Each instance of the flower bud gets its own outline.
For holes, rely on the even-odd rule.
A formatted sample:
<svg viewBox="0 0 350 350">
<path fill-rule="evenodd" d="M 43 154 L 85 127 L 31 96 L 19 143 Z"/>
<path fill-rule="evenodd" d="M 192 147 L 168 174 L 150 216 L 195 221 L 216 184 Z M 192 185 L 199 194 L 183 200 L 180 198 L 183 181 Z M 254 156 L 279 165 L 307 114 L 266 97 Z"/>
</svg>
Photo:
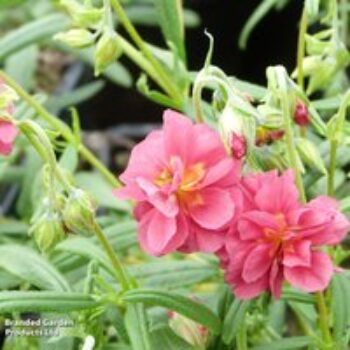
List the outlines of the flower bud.
<svg viewBox="0 0 350 350">
<path fill-rule="evenodd" d="M 302 102 L 298 102 L 295 109 L 294 114 L 294 119 L 295 123 L 302 127 L 303 127 L 307 126 L 310 122 L 310 118 L 309 113 L 307 106 L 303 103 Z"/>
<path fill-rule="evenodd" d="M 247 145 L 245 137 L 241 135 L 238 135 L 234 133 L 232 133 L 231 137 L 230 146 L 233 158 L 237 159 L 238 160 L 242 159 L 246 154 L 247 150 Z"/>
<path fill-rule="evenodd" d="M 51 211 L 47 211 L 42 215 L 30 230 L 30 232 L 33 236 L 36 243 L 38 247 L 41 251 L 48 252 L 54 248 L 57 244 L 65 238 L 66 234 L 60 215 Z"/>
<path fill-rule="evenodd" d="M 197 349 L 206 349 L 206 344 L 208 340 L 208 329 L 201 325 L 175 312 L 171 311 L 168 313 L 169 321 L 169 326 L 175 333 Z"/>
<path fill-rule="evenodd" d="M 257 127 L 256 136 L 256 140 L 255 142 L 256 146 L 260 147 L 270 143 L 274 141 L 276 141 L 280 139 L 284 136 L 285 132 L 284 130 L 280 129 L 278 129 L 272 130 L 262 126 L 258 128 Z"/>
<path fill-rule="evenodd" d="M 222 113 L 219 120 L 219 132 L 220 134 L 228 154 L 232 155 L 235 159 L 239 159 L 243 158 L 246 154 L 247 148 L 247 144 L 245 136 L 243 134 L 243 116 L 239 113 L 235 113 L 234 109 L 228 103 Z"/>
<path fill-rule="evenodd" d="M 74 23 L 76 25 L 79 27 L 86 27 L 84 28 L 96 26 L 102 19 L 103 9 L 97 9 L 89 5 L 83 5 L 78 2 L 74 0 L 60 0 L 60 4 L 67 12 L 71 16 Z"/>
<path fill-rule="evenodd" d="M 314 144 L 309 140 L 305 138 L 301 138 L 299 139 L 298 139 L 296 144 L 298 153 L 302 161 L 307 165 L 314 169 L 314 168 L 321 172 L 322 174 L 326 174 L 327 172 L 324 162 L 318 150 Z"/>
<path fill-rule="evenodd" d="M 95 56 L 95 75 L 97 76 L 102 72 L 122 54 L 122 50 L 120 46 L 119 46 L 117 34 L 112 30 L 107 29 L 103 34 L 99 40 L 96 47 Z"/>
<path fill-rule="evenodd" d="M 73 47 L 74 48 L 83 48 L 92 45 L 94 42 L 94 36 L 90 31 L 83 29 L 72 29 L 68 31 L 56 34 L 54 37 L 57 40 L 61 41 L 69 46 Z"/>
<path fill-rule="evenodd" d="M 64 222 L 67 228 L 72 232 L 78 234 L 85 235 L 90 235 L 94 232 L 95 214 L 95 207 L 92 199 L 90 195 L 84 191 L 80 189 L 74 189 L 71 193 L 67 201 L 63 210 L 63 216 Z"/>
</svg>

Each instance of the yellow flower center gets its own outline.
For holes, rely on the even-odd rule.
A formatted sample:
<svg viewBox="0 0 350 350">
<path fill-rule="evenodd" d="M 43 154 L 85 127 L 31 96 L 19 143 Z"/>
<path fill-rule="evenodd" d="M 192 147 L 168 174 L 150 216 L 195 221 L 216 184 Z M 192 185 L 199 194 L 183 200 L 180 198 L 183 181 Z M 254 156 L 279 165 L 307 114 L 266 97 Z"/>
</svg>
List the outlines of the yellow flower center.
<svg viewBox="0 0 350 350">
<path fill-rule="evenodd" d="M 177 189 L 175 194 L 179 202 L 187 207 L 190 205 L 198 205 L 203 203 L 203 201 L 199 191 L 196 190 L 196 186 L 204 177 L 205 173 L 205 169 L 203 163 L 197 163 L 193 165 L 184 169 L 182 175 L 181 181 Z M 157 186 L 162 187 L 166 185 L 170 185 L 173 181 L 175 173 L 175 161 L 176 161 L 173 157 L 170 161 L 170 165 L 165 169 L 155 178 L 154 182 Z"/>
</svg>

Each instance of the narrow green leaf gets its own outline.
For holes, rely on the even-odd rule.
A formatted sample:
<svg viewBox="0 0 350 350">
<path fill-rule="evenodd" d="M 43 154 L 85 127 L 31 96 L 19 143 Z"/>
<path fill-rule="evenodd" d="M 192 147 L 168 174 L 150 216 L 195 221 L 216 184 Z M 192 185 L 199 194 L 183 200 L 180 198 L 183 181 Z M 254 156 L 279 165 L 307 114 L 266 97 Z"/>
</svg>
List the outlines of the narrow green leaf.
<svg viewBox="0 0 350 350">
<path fill-rule="evenodd" d="M 350 323 L 350 302 L 349 298 L 350 292 L 350 280 L 344 273 L 334 275 L 332 282 L 332 296 L 331 307 L 333 319 L 333 333 L 339 349 L 347 349 L 346 344 L 344 344 L 346 333 L 348 330 Z"/>
<path fill-rule="evenodd" d="M 184 24 L 182 4 L 182 0 L 155 0 L 155 5 L 158 12 L 158 16 L 160 23 L 161 28 L 166 42 L 171 42 L 175 47 L 180 58 L 185 62 L 186 60 L 186 54 L 184 44 Z"/>
<path fill-rule="evenodd" d="M 169 328 L 164 327 L 151 332 L 152 347 L 153 349 L 180 350 L 195 350 L 195 348 L 189 344 L 184 340 L 178 336 Z"/>
<path fill-rule="evenodd" d="M 128 304 L 125 316 L 125 324 L 132 346 L 132 350 L 152 350 L 148 329 L 148 324 L 147 320 L 146 313 L 142 304 Z"/>
<path fill-rule="evenodd" d="M 76 179 L 78 186 L 85 190 L 90 192 L 95 198 L 100 206 L 113 209 L 124 211 L 129 211 L 131 207 L 128 202 L 119 199 L 112 195 L 113 189 L 104 179 L 104 178 L 97 173 L 87 172 L 80 172 L 76 175 Z"/>
<path fill-rule="evenodd" d="M 50 38 L 55 34 L 65 29 L 69 24 L 68 18 L 61 14 L 53 14 L 33 21 L 26 24 L 22 26 L 17 29 L 10 32 L 0 39 L 0 61 L 17 51 L 25 47 L 38 42 L 42 40 Z"/>
<path fill-rule="evenodd" d="M 5 63 L 5 69 L 6 73 L 14 79 L 19 84 L 26 90 L 30 90 L 33 88 L 35 81 L 35 75 L 37 67 L 38 62 L 39 50 L 36 44 L 26 47 L 8 57 Z"/>
<path fill-rule="evenodd" d="M 159 18 L 158 20 L 156 9 L 150 6 L 138 4 L 136 5 L 131 5 L 126 7 L 126 12 L 129 18 L 134 25 L 153 26 L 159 23 Z M 184 21 L 184 25 L 188 28 L 192 28 L 197 27 L 200 23 L 200 18 L 198 14 L 194 11 L 189 9 L 183 9 Z"/>
<path fill-rule="evenodd" d="M 250 350 L 294 350 L 303 349 L 307 346 L 313 345 L 314 343 L 313 339 L 311 337 L 305 336 L 301 336 L 299 337 L 294 337 L 286 338 L 269 343 L 262 345 L 254 347 Z"/>
<path fill-rule="evenodd" d="M 136 303 L 140 302 L 154 306 L 160 306 L 179 313 L 201 324 L 211 330 L 215 333 L 219 333 L 221 328 L 221 323 L 219 318 L 206 306 L 183 296 L 177 293 L 151 289 L 145 289 L 141 288 L 126 292 L 123 296 L 124 301 L 132 303 Z"/>
<path fill-rule="evenodd" d="M 247 21 L 240 35 L 239 40 L 239 45 L 241 49 L 245 49 L 247 44 L 247 42 L 251 33 L 258 24 L 267 14 L 276 4 L 279 0 L 263 0 L 253 12 Z"/>
<path fill-rule="evenodd" d="M 57 312 L 61 313 L 96 308 L 102 304 L 89 295 L 78 293 L 39 292 L 31 292 L 13 291 L 9 292 L 0 292 L 0 313 L 11 312 Z"/>
<path fill-rule="evenodd" d="M 246 313 L 249 307 L 250 303 L 249 301 L 243 301 L 236 299 L 231 305 L 228 311 L 224 320 L 223 326 L 222 337 L 224 344 L 230 344 L 234 340 L 236 336 L 240 326 L 244 319 Z"/>
<path fill-rule="evenodd" d="M 10 244 L 5 244 L 0 246 L 0 267 L 15 276 L 19 277 L 21 280 L 26 281 L 35 286 L 41 289 L 48 290 L 69 291 L 70 287 L 64 277 L 57 271 L 55 267 L 48 262 L 45 258 L 41 256 L 31 249 L 20 245 Z"/>
<path fill-rule="evenodd" d="M 75 106 L 91 98 L 101 91 L 105 85 L 104 81 L 98 80 L 84 85 L 72 91 L 67 92 L 57 96 L 55 95 L 49 98 L 45 104 L 48 109 L 54 114 L 56 114 L 63 109 L 68 107 Z"/>
</svg>

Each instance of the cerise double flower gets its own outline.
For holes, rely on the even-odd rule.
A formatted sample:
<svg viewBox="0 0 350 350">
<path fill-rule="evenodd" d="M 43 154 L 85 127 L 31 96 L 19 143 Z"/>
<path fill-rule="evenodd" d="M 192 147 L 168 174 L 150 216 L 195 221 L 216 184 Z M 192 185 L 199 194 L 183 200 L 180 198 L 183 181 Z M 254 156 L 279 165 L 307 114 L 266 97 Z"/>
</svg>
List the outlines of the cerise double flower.
<svg viewBox="0 0 350 350">
<path fill-rule="evenodd" d="M 243 299 L 250 299 L 269 289 L 275 297 L 279 298 L 283 281 L 287 280 L 291 285 L 309 292 L 319 291 L 325 289 L 329 283 L 334 270 L 332 262 L 328 254 L 322 251 L 322 246 L 338 244 L 344 237 L 349 227 L 349 220 L 338 211 L 336 201 L 328 197 L 321 196 L 304 205 L 299 202 L 297 189 L 294 183 L 294 177 L 292 171 L 288 171 L 279 177 L 276 171 L 247 177 L 242 183 L 242 187 L 245 194 L 245 208 L 239 218 L 236 225 L 232 226 L 230 234 L 227 235 L 226 250 L 221 252 L 222 264 L 226 271 L 226 281 L 231 285 L 236 296 Z"/>
<path fill-rule="evenodd" d="M 215 251 L 222 247 L 228 225 L 234 218 L 237 211 L 236 207 L 240 200 L 240 193 L 236 186 L 239 174 L 239 162 L 229 157 L 217 133 L 204 124 L 194 124 L 187 118 L 170 110 L 165 112 L 163 130 L 154 131 L 142 142 L 133 149 L 127 169 L 120 178 L 126 186 L 115 193 L 120 197 L 136 200 L 135 214 L 139 227 L 139 240 L 143 249 L 153 255 L 162 255 L 177 250 L 185 252 L 202 251 Z"/>
</svg>

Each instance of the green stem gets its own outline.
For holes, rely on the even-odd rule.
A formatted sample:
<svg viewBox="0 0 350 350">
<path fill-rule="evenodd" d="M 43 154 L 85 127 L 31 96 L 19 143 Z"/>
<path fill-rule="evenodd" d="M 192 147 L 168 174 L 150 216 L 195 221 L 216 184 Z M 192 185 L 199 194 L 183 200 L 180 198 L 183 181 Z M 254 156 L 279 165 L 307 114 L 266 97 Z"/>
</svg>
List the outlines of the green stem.
<svg viewBox="0 0 350 350">
<path fill-rule="evenodd" d="M 303 62 L 305 54 L 305 36 L 307 32 L 308 22 L 308 15 L 306 7 L 306 5 L 304 4 L 300 25 L 298 40 L 297 61 L 297 81 L 299 86 L 303 91 L 304 89 L 304 81 Z"/>
<path fill-rule="evenodd" d="M 123 51 L 125 55 L 129 57 L 140 69 L 146 73 L 157 83 L 161 86 L 162 83 L 159 76 L 153 66 L 145 58 L 139 50 L 135 49 L 135 47 L 129 43 L 126 39 L 119 35 L 118 36 L 118 40 L 119 44 Z"/>
<path fill-rule="evenodd" d="M 329 320 L 327 306 L 325 300 L 325 298 L 323 292 L 317 292 L 316 295 L 316 299 L 319 316 L 319 322 L 323 340 L 326 346 L 325 345 L 326 350 L 331 343 L 332 343 L 332 339 L 329 327 Z"/>
<path fill-rule="evenodd" d="M 330 159 L 328 172 L 327 183 L 327 193 L 330 197 L 334 195 L 334 186 L 335 178 L 337 151 L 338 142 L 335 140 L 331 140 L 330 143 Z"/>
<path fill-rule="evenodd" d="M 59 131 L 63 138 L 67 141 L 73 144 L 76 144 L 76 139 L 74 135 L 68 126 L 56 117 L 48 112 L 42 105 L 31 96 L 23 89 L 11 78 L 4 73 L 5 72 L 0 71 L 0 78 L 4 80 L 8 85 L 12 87 L 21 98 L 25 101 L 36 111 L 38 115 L 55 129 Z M 91 151 L 82 144 L 79 144 L 78 149 L 79 153 L 94 167 L 100 171 L 100 172 L 113 187 L 120 187 L 121 185 L 114 175 L 101 163 Z"/>
<path fill-rule="evenodd" d="M 247 332 L 246 327 L 244 323 L 243 322 L 238 332 L 236 339 L 237 350 L 248 350 L 247 341 Z"/>
<path fill-rule="evenodd" d="M 296 147 L 294 140 L 293 129 L 291 122 L 292 118 L 291 116 L 291 112 L 289 104 L 287 92 L 283 90 L 283 95 L 281 100 L 282 104 L 282 108 L 284 119 L 284 126 L 286 138 L 286 144 L 289 158 L 291 166 L 294 170 L 296 178 L 296 184 L 298 188 L 302 202 L 306 202 L 306 197 L 301 174 L 299 170 L 298 163 L 298 157 Z"/>
<path fill-rule="evenodd" d="M 340 3 L 341 14 L 342 30 L 342 40 L 346 47 L 347 47 L 348 41 L 347 43 L 348 37 L 348 7 L 347 9 L 348 4 L 348 0 L 341 0 Z"/>
<path fill-rule="evenodd" d="M 123 291 L 127 291 L 130 287 L 129 283 L 129 279 L 126 272 L 123 267 L 118 257 L 115 253 L 113 248 L 104 233 L 100 227 L 96 222 L 95 224 L 94 230 L 95 232 L 97 237 L 103 248 L 107 254 L 115 270 L 116 276 L 121 285 Z"/>
<path fill-rule="evenodd" d="M 158 80 L 161 87 L 177 102 L 182 101 L 182 94 L 179 92 L 177 87 L 172 81 L 159 62 L 155 58 L 151 51 L 149 49 L 146 44 L 138 33 L 133 25 L 127 16 L 122 6 L 118 0 L 110 0 L 113 7 L 120 21 L 124 27 L 127 32 L 153 67 L 156 72 L 159 76 Z"/>
</svg>

